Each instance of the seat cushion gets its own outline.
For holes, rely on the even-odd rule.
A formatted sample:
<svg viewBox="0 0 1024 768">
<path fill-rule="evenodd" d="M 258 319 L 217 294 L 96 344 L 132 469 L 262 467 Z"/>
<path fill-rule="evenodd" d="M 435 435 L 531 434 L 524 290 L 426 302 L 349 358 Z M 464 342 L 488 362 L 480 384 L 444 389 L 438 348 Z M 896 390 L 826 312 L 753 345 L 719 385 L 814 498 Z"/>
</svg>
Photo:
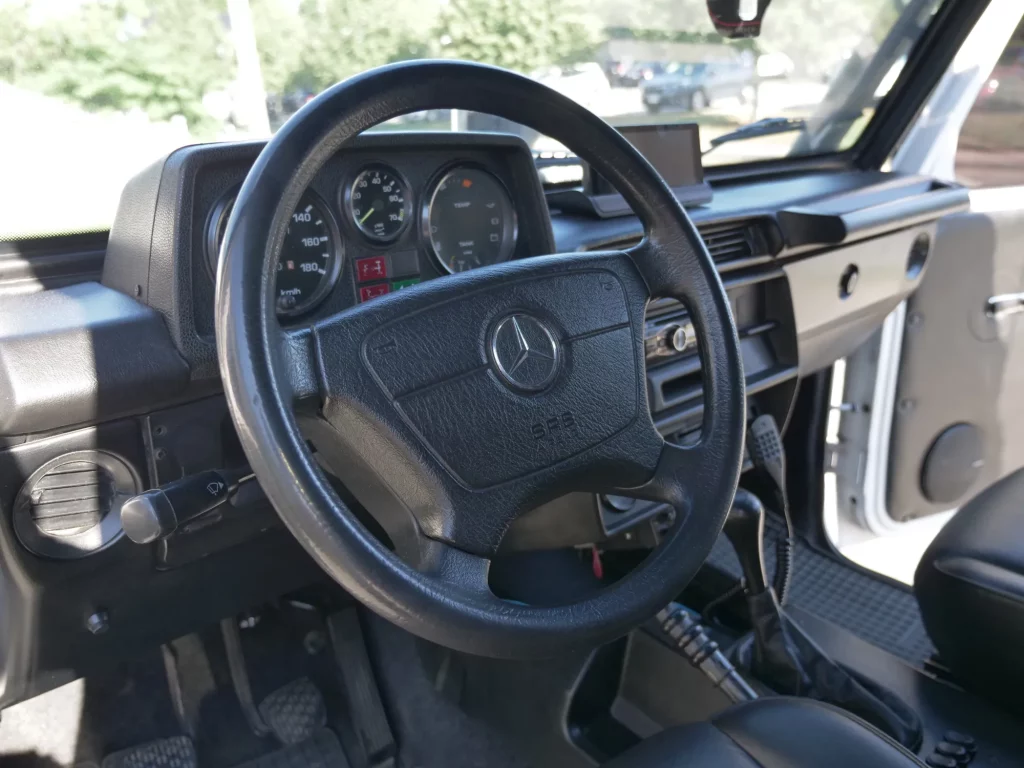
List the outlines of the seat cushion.
<svg viewBox="0 0 1024 768">
<path fill-rule="evenodd" d="M 812 700 L 781 697 L 761 699 L 732 707 L 710 721 L 669 729 L 654 736 L 606 764 L 605 768 L 820 768 L 825 765 L 834 768 L 922 768 L 922 764 L 910 753 L 873 727 L 835 707 Z"/>
<path fill-rule="evenodd" d="M 945 526 L 926 551 L 916 571 L 914 587 L 926 628 L 944 663 L 961 677 L 994 691 L 1024 682 L 1024 657 L 1019 653 L 1024 637 L 1024 473 L 1022 469 L 1002 479 L 964 505 Z"/>
</svg>

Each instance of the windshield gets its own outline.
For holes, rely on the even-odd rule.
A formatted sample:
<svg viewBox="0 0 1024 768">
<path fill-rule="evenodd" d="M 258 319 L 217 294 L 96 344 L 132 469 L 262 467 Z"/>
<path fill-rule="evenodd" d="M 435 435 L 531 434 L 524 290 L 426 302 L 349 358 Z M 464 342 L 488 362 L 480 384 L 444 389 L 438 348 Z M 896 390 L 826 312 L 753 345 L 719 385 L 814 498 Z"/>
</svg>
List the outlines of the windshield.
<svg viewBox="0 0 1024 768">
<path fill-rule="evenodd" d="M 538 79 L 617 125 L 698 122 L 704 150 L 713 140 L 764 118 L 792 118 L 798 128 L 780 133 L 729 137 L 704 158 L 707 166 L 834 151 L 850 146 L 864 129 L 877 102 L 893 84 L 909 51 L 941 0 L 773 0 L 757 39 L 729 41 L 715 33 L 703 0 L 211 0 L 0 0 L 0 238 L 106 229 L 110 227 L 124 183 L 146 165 L 175 148 L 189 143 L 266 137 L 323 88 L 357 72 L 389 62 L 428 57 L 460 58 L 508 67 Z M 545 137 L 491 116 L 438 110 L 397 118 L 378 129 L 493 130 L 518 132 L 539 152 L 560 148 Z"/>
</svg>

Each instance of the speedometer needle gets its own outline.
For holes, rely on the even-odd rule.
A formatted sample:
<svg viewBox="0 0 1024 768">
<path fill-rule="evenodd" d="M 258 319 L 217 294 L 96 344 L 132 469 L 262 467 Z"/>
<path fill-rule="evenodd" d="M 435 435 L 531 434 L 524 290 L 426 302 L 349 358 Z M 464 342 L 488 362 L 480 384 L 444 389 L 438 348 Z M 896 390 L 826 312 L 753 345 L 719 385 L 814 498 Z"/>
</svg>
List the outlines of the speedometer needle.
<svg viewBox="0 0 1024 768">
<path fill-rule="evenodd" d="M 359 224 L 363 223 L 373 214 L 375 209 L 371 207 L 363 217 L 359 219 Z"/>
</svg>

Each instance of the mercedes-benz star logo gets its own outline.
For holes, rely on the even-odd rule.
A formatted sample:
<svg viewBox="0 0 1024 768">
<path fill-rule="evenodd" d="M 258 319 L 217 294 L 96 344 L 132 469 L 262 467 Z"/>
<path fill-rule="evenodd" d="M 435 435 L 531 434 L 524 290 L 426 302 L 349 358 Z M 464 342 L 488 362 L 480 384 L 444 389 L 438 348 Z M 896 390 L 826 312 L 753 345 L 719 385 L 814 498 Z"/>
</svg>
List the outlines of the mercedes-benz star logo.
<svg viewBox="0 0 1024 768">
<path fill-rule="evenodd" d="M 517 313 L 504 318 L 495 327 L 491 338 L 490 351 L 497 372 L 507 383 L 517 388 L 532 391 L 544 389 L 556 376 L 560 362 L 559 345 L 552 331 L 541 321 L 527 314 Z"/>
</svg>

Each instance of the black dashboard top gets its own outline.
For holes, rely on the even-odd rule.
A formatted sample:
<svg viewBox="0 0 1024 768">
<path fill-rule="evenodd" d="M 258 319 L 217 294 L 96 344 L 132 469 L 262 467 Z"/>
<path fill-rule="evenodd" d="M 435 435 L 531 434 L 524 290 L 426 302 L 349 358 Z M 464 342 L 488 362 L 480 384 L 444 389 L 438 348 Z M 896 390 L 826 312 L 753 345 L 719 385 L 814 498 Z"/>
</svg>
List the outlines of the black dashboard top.
<svg viewBox="0 0 1024 768">
<path fill-rule="evenodd" d="M 300 325 L 420 281 L 488 263 L 555 252 L 548 209 L 530 151 L 520 138 L 495 134 L 423 133 L 366 135 L 330 159 L 318 173 L 297 211 L 278 267 L 279 315 L 285 325 Z M 103 283 L 138 296 L 170 318 L 171 332 L 193 369 L 193 379 L 217 376 L 213 335 L 214 271 L 223 224 L 235 195 L 263 143 L 198 145 L 173 152 L 161 166 L 150 168 L 132 183 L 147 186 L 148 196 L 127 190 L 110 236 Z M 147 235 L 119 225 L 124 219 L 140 225 L 148 218 L 134 209 L 151 208 L 152 243 L 148 260 L 140 259 L 139 244 Z M 159 181 L 144 179 L 159 174 Z"/>
</svg>

